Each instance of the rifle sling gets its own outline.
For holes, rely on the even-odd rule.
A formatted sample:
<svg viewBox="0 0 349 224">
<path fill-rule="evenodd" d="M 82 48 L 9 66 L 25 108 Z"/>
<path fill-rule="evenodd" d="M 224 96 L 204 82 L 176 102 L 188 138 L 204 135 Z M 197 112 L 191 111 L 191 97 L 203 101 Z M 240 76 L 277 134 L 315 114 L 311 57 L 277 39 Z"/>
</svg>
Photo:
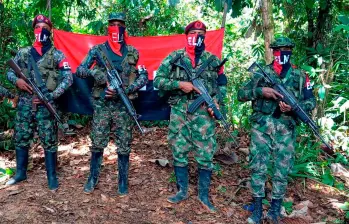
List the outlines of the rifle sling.
<svg viewBox="0 0 349 224">
<path fill-rule="evenodd" d="M 206 62 L 202 64 L 200 68 L 199 67 L 198 72 L 196 76 L 194 78 L 188 67 L 183 60 L 182 57 L 178 58 L 180 62 L 180 66 L 186 67 L 188 71 L 191 74 L 187 74 L 189 79 L 190 80 L 192 80 L 196 78 L 200 77 L 201 73 L 203 73 L 207 66 L 209 66 L 209 65 L 213 60 L 215 56 L 213 55 L 211 55 Z M 186 70 L 184 71 L 187 73 Z"/>
<path fill-rule="evenodd" d="M 28 74 L 30 74 L 30 71 L 31 67 L 33 68 L 35 76 L 34 79 L 37 84 L 38 84 L 40 88 L 43 86 L 45 86 L 43 81 L 42 78 L 41 74 L 37 65 L 32 55 L 33 54 L 29 54 L 29 58 L 27 59 L 31 62 L 28 62 Z"/>
<path fill-rule="evenodd" d="M 101 49 L 102 57 L 105 57 L 106 58 L 111 70 L 116 70 L 116 69 L 113 64 L 109 53 L 105 46 L 106 45 L 100 45 L 99 47 L 100 51 Z"/>
</svg>

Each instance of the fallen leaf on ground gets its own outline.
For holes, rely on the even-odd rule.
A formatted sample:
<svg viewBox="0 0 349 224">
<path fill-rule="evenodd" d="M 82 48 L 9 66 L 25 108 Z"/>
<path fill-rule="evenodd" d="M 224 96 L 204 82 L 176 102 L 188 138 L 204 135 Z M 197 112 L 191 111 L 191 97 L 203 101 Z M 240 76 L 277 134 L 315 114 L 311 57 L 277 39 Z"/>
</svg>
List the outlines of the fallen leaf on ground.
<svg viewBox="0 0 349 224">
<path fill-rule="evenodd" d="M 46 206 L 43 206 L 45 209 L 51 213 L 55 213 L 55 210 Z"/>
</svg>

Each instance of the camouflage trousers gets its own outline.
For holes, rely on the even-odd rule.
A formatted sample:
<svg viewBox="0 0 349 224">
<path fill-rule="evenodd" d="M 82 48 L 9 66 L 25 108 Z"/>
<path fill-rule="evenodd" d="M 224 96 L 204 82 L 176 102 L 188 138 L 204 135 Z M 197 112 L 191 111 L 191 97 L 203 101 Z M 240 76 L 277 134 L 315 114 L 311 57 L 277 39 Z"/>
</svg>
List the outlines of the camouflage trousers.
<svg viewBox="0 0 349 224">
<path fill-rule="evenodd" d="M 26 149 L 30 147 L 30 143 L 33 139 L 35 129 L 37 127 L 39 138 L 44 149 L 45 150 L 55 152 L 58 148 L 58 138 L 57 134 L 58 128 L 55 120 L 45 106 L 41 105 L 37 106 L 37 111 L 35 112 L 32 111 L 32 105 L 23 104 L 18 106 L 17 113 L 15 119 L 15 125 L 14 142 L 16 148 L 24 148 Z"/>
<path fill-rule="evenodd" d="M 94 111 L 93 117 L 91 137 L 92 143 L 91 151 L 102 151 L 108 145 L 110 133 L 112 133 L 116 144 L 118 148 L 117 149 L 117 154 L 128 155 L 132 149 L 130 147 L 132 139 L 132 134 L 133 120 L 128 114 L 124 105 L 120 100 L 105 100 L 101 98 L 99 99 L 93 99 L 93 103 Z"/>
<path fill-rule="evenodd" d="M 286 193 L 287 187 L 287 181 L 288 175 L 291 171 L 294 163 L 295 145 L 294 147 L 295 139 L 294 128 L 288 124 L 290 122 L 285 122 L 280 119 L 273 119 L 275 118 L 265 116 L 263 122 L 259 124 L 255 122 L 252 126 L 251 134 L 250 153 L 251 184 L 253 196 L 256 197 L 265 197 L 265 184 L 267 177 L 268 165 L 270 165 L 270 160 L 272 160 L 272 199 L 282 199 Z"/>
<path fill-rule="evenodd" d="M 194 154 L 194 157 L 198 164 L 199 168 L 211 170 L 213 169 L 213 157 L 217 147 L 216 145 L 215 130 L 215 120 L 209 116 L 206 108 L 202 107 L 194 114 L 190 114 L 172 107 L 171 110 L 168 137 L 168 141 L 173 154 L 174 165 L 182 167 L 188 165 L 188 153 L 193 150 Z"/>
</svg>

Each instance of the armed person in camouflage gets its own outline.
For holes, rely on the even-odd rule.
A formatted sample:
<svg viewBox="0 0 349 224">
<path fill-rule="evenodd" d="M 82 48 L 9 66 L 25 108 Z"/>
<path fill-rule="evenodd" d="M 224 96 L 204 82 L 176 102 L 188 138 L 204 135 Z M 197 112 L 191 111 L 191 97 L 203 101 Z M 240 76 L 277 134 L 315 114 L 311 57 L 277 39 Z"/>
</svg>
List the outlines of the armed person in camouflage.
<svg viewBox="0 0 349 224">
<path fill-rule="evenodd" d="M 248 223 L 261 223 L 262 215 L 262 200 L 265 196 L 265 183 L 267 179 L 267 168 L 271 158 L 273 160 L 272 195 L 271 207 L 268 212 L 266 218 L 273 223 L 278 223 L 282 201 L 286 192 L 288 175 L 292 169 L 294 161 L 295 151 L 295 131 L 296 121 L 292 113 L 292 108 L 288 105 L 281 101 L 276 100 L 282 95 L 268 86 L 262 75 L 258 74 L 253 74 L 252 78 L 238 91 L 238 97 L 239 101 L 252 101 L 252 106 L 253 112 L 250 118 L 252 126 L 251 133 L 250 156 L 251 179 L 252 191 L 254 199 L 254 210 L 252 214 L 248 219 Z M 291 65 L 290 60 L 294 44 L 289 38 L 281 37 L 275 40 L 269 47 L 273 49 L 274 61 L 269 65 L 265 66 L 264 70 L 268 74 L 276 81 L 283 83 L 286 87 L 298 100 L 301 106 L 305 111 L 309 112 L 315 107 L 316 103 L 310 83 L 309 77 L 302 71 Z"/>
<path fill-rule="evenodd" d="M 20 89 L 19 96 L 18 110 L 15 120 L 15 132 L 14 136 L 17 168 L 16 175 L 7 182 L 7 185 L 12 185 L 27 179 L 28 152 L 34 131 L 37 127 L 40 140 L 45 151 L 45 161 L 48 183 L 48 188 L 53 191 L 58 189 L 58 180 L 56 174 L 57 152 L 58 147 L 57 126 L 56 122 L 47 109 L 38 98 L 33 97 L 31 87 L 24 80 L 17 77 L 14 71 L 10 69 L 7 74 L 7 78 Z M 20 49 L 14 59 L 15 63 L 17 63 L 27 77 L 37 83 L 34 73 L 33 65 L 30 61 L 30 57 L 33 58 L 41 75 L 42 81 L 46 83 L 47 93 L 46 97 L 52 102 L 64 93 L 73 82 L 72 75 L 69 65 L 63 53 L 55 48 L 52 43 L 51 38 L 52 23 L 48 18 L 42 15 L 37 15 L 32 23 L 34 30 L 35 40 L 34 45 Z M 36 105 L 36 110 L 35 112 L 32 105 Z"/>
<path fill-rule="evenodd" d="M 9 91 L 5 88 L 1 86 L 0 87 L 0 98 L 5 97 L 10 98 L 8 99 L 13 99 L 15 96 Z"/>
<path fill-rule="evenodd" d="M 185 30 L 186 38 L 186 47 L 173 52 L 163 60 L 157 72 L 154 82 L 154 86 L 159 89 L 160 95 L 168 95 L 171 111 L 168 138 L 169 144 L 173 154 L 174 162 L 174 169 L 176 177 L 178 190 L 177 194 L 168 198 L 168 201 L 172 203 L 178 203 L 188 198 L 188 154 L 191 150 L 195 152 L 195 159 L 198 164 L 198 172 L 199 176 L 198 187 L 198 199 L 209 211 L 213 212 L 216 210 L 209 200 L 209 190 L 213 165 L 213 157 L 216 150 L 215 121 L 212 110 L 204 105 L 199 108 L 194 114 L 189 114 L 187 111 L 188 106 L 199 96 L 199 92 L 193 85 L 188 76 L 183 69 L 176 65 L 180 60 L 187 64 L 187 67 L 191 68 L 194 75 L 202 66 L 207 66 L 204 73 L 199 77 L 204 83 L 210 95 L 218 101 L 220 100 L 225 91 L 227 80 L 221 69 L 219 68 L 220 60 L 215 56 L 205 50 L 204 40 L 206 32 L 206 25 L 199 21 L 194 21 L 187 26 Z"/>
<path fill-rule="evenodd" d="M 93 77 L 95 81 L 92 96 L 94 110 L 91 136 L 92 142 L 90 168 L 90 173 L 84 188 L 84 193 L 91 193 L 97 185 L 103 156 L 103 152 L 109 141 L 109 136 L 112 126 L 116 126 L 113 133 L 118 150 L 118 192 L 120 196 L 128 195 L 128 178 L 130 147 L 132 139 L 132 129 L 134 121 L 127 113 L 127 111 L 121 100 L 117 95 L 115 91 L 108 87 L 106 71 L 102 64 L 97 57 L 98 52 L 106 62 L 108 55 L 121 77 L 127 94 L 131 97 L 148 82 L 148 77 L 147 72 L 138 73 L 136 66 L 139 56 L 138 51 L 132 46 L 127 44 L 127 36 L 125 24 L 125 13 L 111 13 L 109 16 L 108 39 L 105 43 L 95 46 L 90 50 L 87 56 L 77 70 L 76 76 L 83 78 Z M 109 55 L 103 54 L 103 47 Z"/>
</svg>

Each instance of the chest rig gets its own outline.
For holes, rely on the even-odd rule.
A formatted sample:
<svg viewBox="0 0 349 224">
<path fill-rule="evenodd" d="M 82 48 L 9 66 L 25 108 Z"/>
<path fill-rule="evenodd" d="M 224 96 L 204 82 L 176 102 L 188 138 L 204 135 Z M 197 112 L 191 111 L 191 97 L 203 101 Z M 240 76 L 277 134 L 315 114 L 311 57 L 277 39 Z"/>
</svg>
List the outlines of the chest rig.
<svg viewBox="0 0 349 224">
<path fill-rule="evenodd" d="M 122 55 L 124 56 L 119 56 L 113 53 L 106 45 L 106 43 L 97 46 L 96 49 L 100 54 L 103 58 L 104 61 L 108 61 L 105 55 L 102 51 L 101 47 L 106 48 L 108 52 L 108 56 L 112 61 L 113 64 L 119 73 L 123 83 L 123 87 L 126 88 L 135 81 L 137 72 L 136 66 L 138 59 L 138 52 L 133 46 L 129 45 L 125 45 L 122 50 Z M 93 96 L 98 98 L 104 90 L 105 85 L 100 86 L 95 84 L 93 91 Z M 105 73 L 105 68 L 97 62 L 95 68 L 100 70 Z M 135 96 L 131 96 L 134 98 Z"/>
<path fill-rule="evenodd" d="M 190 82 L 194 78 L 200 79 L 204 84 L 209 94 L 213 96 L 217 94 L 218 90 L 217 80 L 218 74 L 217 75 L 218 70 L 217 68 L 220 64 L 216 57 L 212 55 L 207 52 L 203 52 L 200 58 L 198 65 L 193 69 L 190 59 L 185 54 L 185 50 L 178 50 L 175 55 L 169 62 L 171 67 L 169 77 L 170 80 L 181 81 L 185 81 Z M 182 98 L 186 98 L 189 100 L 193 100 L 198 97 L 198 93 L 194 92 L 191 92 L 187 94 L 180 90 L 174 90 L 176 91 L 171 91 L 169 101 L 170 104 L 177 102 Z M 191 74 L 190 77 L 183 68 L 183 65 L 187 67 Z M 204 69 L 201 73 L 201 69 Z"/>
<path fill-rule="evenodd" d="M 59 80 L 59 75 L 56 66 L 54 55 L 55 48 L 51 47 L 40 59 L 36 64 L 40 73 L 42 81 L 47 84 L 46 85 L 47 89 L 51 92 L 55 90 L 58 84 Z M 21 58 L 18 63 L 21 68 L 22 68 L 23 72 L 26 76 L 32 80 L 36 81 L 34 78 L 33 70 L 33 66 L 31 66 L 30 59 L 31 47 L 26 47 L 28 48 L 25 48 Z"/>
<path fill-rule="evenodd" d="M 275 72 L 272 67 L 272 65 L 270 65 L 265 68 L 265 72 L 272 75 L 272 77 L 275 81 L 283 84 L 287 89 L 289 91 L 295 96 L 297 100 L 301 100 L 303 93 L 303 86 L 305 78 L 302 74 L 299 69 L 290 68 L 285 77 L 286 78 L 280 79 L 279 77 Z M 278 117 L 280 116 L 278 109 L 278 102 L 272 99 L 259 98 L 253 101 L 252 100 L 252 105 L 253 111 L 260 112 L 264 114 L 273 114 L 273 116 Z M 268 83 L 264 79 L 262 76 L 259 79 L 257 87 L 269 87 Z"/>
</svg>

